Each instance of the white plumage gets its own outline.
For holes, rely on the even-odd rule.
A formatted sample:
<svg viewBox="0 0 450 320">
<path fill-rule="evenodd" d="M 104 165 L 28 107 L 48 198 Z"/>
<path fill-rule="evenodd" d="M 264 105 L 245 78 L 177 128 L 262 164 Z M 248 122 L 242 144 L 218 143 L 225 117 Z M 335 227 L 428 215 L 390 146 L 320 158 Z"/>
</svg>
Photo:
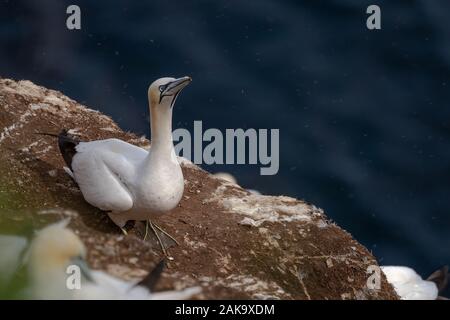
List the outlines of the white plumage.
<svg viewBox="0 0 450 320">
<path fill-rule="evenodd" d="M 21 256 L 25 249 L 28 243 L 26 239 L 22 237 L 10 235 L 0 235 L 0 247 L 1 251 L 0 258 L 0 285 L 3 283 L 7 283 L 21 263 Z"/>
<path fill-rule="evenodd" d="M 16 268 L 19 264 L 27 264 L 30 284 L 23 294 L 28 298 L 35 299 L 140 299 L 144 300 L 177 299 L 187 299 L 202 291 L 200 287 L 193 287 L 178 291 L 151 292 L 148 288 L 135 281 L 125 281 L 112 276 L 102 271 L 89 269 L 84 260 L 86 249 L 77 235 L 66 227 L 68 220 L 47 226 L 39 231 L 31 243 L 25 256 L 22 252 L 27 242 L 24 238 L 15 237 L 14 243 L 18 245 L 11 250 L 10 258 L 4 266 L 10 267 L 13 262 Z M 66 285 L 71 274 L 66 272 L 69 265 L 77 265 L 81 271 L 81 285 L 79 289 L 70 288 Z M 22 256 L 26 257 L 24 262 L 17 259 Z"/>
<path fill-rule="evenodd" d="M 92 205 L 108 212 L 109 216 L 119 227 L 123 227 L 128 220 L 150 220 L 156 215 L 172 210 L 180 201 L 184 190 L 184 180 L 181 168 L 175 154 L 172 138 L 172 110 L 176 98 L 182 89 L 192 80 L 188 76 L 179 79 L 169 78 L 162 78 L 157 80 L 150 86 L 148 91 L 151 120 L 151 148 L 149 152 L 143 149 L 118 139 L 110 139 L 87 142 L 78 142 L 73 151 L 74 155 L 67 158 L 63 140 L 61 150 L 65 159 L 72 170 L 74 179 L 78 184 L 86 201 Z M 70 139 L 66 135 L 62 139 Z"/>
<path fill-rule="evenodd" d="M 438 296 L 438 289 L 435 283 L 431 281 L 424 280 L 411 268 L 400 266 L 383 266 L 382 269 L 388 281 L 394 288 L 396 292 L 401 298 L 403 300 L 436 300 Z"/>
<path fill-rule="evenodd" d="M 77 152 L 73 158 L 72 163 L 72 168 L 74 176 L 82 192 L 85 199 L 91 204 L 103 210 L 118 212 L 129 211 L 133 206 L 133 195 L 130 189 L 136 186 L 136 181 L 139 177 L 139 167 L 144 161 L 148 154 L 145 150 L 117 139 L 109 139 L 105 140 L 88 142 L 80 142 L 76 148 Z"/>
<path fill-rule="evenodd" d="M 201 292 L 200 287 L 193 287 L 178 291 L 166 291 L 153 293 L 143 286 L 136 285 L 136 282 L 123 281 L 101 271 L 92 271 L 90 274 L 93 281 L 84 283 L 80 290 L 76 290 L 73 297 L 74 299 L 87 300 L 97 299 L 120 300 L 182 300 L 191 298 L 192 296 Z"/>
</svg>

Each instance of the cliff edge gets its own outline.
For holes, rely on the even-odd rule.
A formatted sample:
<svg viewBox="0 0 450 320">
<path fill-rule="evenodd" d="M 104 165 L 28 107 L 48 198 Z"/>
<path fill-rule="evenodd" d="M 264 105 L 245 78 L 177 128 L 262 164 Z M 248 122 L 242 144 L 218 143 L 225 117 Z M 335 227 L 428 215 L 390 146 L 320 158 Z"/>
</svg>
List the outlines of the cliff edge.
<svg viewBox="0 0 450 320">
<path fill-rule="evenodd" d="M 321 209 L 297 199 L 284 196 L 265 196 L 251 194 L 239 186 L 217 178 L 186 160 L 180 158 L 185 179 L 185 190 L 183 198 L 178 207 L 155 221 L 176 238 L 180 245 L 169 248 L 170 258 L 158 289 L 182 288 L 197 285 L 202 286 L 203 292 L 198 298 L 207 299 L 397 299 L 396 294 L 382 275 L 381 290 L 368 290 L 366 283 L 368 278 L 367 267 L 377 264 L 375 258 L 349 234 L 328 220 Z M 71 217 L 70 227 L 81 237 L 88 249 L 88 260 L 92 269 L 101 269 L 124 279 L 141 278 L 161 259 L 162 254 L 153 234 L 143 241 L 143 223 L 128 224 L 129 235 L 125 236 L 109 219 L 106 214 L 85 202 L 76 184 L 63 169 L 63 162 L 54 137 L 35 134 L 39 132 L 57 133 L 65 127 L 85 141 L 115 137 L 145 148 L 149 148 L 149 141 L 132 133 L 122 131 L 115 122 L 105 115 L 84 106 L 58 92 L 41 87 L 27 81 L 0 80 L 0 231 L 4 228 L 21 231 L 25 222 L 37 229 L 49 222 Z"/>
</svg>

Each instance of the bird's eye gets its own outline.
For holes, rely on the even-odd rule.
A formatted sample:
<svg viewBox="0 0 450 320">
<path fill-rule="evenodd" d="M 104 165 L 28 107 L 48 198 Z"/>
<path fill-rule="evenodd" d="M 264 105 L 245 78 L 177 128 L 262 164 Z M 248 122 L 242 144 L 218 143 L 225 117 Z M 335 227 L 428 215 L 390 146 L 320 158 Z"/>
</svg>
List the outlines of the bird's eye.
<svg viewBox="0 0 450 320">
<path fill-rule="evenodd" d="M 166 89 L 166 85 L 163 85 L 159 86 L 159 91 L 162 92 Z"/>
</svg>

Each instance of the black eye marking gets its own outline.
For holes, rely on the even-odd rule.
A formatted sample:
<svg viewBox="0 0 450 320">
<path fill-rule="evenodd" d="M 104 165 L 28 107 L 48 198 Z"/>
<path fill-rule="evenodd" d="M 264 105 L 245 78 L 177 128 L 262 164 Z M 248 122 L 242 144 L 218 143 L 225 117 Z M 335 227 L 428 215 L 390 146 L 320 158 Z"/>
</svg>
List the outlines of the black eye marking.
<svg viewBox="0 0 450 320">
<path fill-rule="evenodd" d="M 159 103 L 161 103 L 162 99 L 165 95 L 162 93 L 166 90 L 167 86 L 168 85 L 160 85 L 158 89 L 159 89 L 160 93 Z"/>
</svg>

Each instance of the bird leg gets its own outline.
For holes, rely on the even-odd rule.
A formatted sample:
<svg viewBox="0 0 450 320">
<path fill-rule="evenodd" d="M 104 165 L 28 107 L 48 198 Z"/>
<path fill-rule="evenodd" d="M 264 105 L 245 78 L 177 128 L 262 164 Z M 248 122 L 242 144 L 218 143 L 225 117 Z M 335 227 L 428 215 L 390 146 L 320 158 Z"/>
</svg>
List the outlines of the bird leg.
<svg viewBox="0 0 450 320">
<path fill-rule="evenodd" d="M 128 235 L 128 233 L 125 228 L 127 221 L 126 217 L 124 220 L 123 215 L 123 213 L 120 213 L 112 211 L 108 211 L 107 213 L 109 217 L 114 223 L 117 226 L 121 229 L 122 233 L 126 236 Z"/>
<path fill-rule="evenodd" d="M 167 256 L 168 256 L 167 253 L 165 246 L 162 241 L 158 233 L 153 224 L 150 220 L 147 220 L 147 224 L 151 227 L 153 231 L 156 236 L 162 250 L 164 255 Z"/>
<path fill-rule="evenodd" d="M 121 227 L 120 228 L 124 235 L 128 235 L 128 232 L 124 229 L 126 228 Z"/>
<path fill-rule="evenodd" d="M 148 234 L 149 220 L 146 221 L 145 230 L 145 234 L 143 240 L 145 241 L 147 237 Z"/>
<path fill-rule="evenodd" d="M 152 220 L 147 220 L 146 225 L 146 230 L 144 238 L 144 240 L 146 239 L 148 232 L 148 227 L 149 225 L 156 236 L 164 255 L 167 256 L 168 256 L 167 251 L 167 249 L 159 235 L 158 231 L 159 231 L 168 237 L 178 245 L 178 242 L 169 234 L 156 224 L 151 221 Z"/>
<path fill-rule="evenodd" d="M 175 242 L 178 246 L 179 245 L 178 241 L 168 233 L 160 227 L 155 223 L 152 223 L 154 227 L 160 231 L 165 235 Z"/>
</svg>

